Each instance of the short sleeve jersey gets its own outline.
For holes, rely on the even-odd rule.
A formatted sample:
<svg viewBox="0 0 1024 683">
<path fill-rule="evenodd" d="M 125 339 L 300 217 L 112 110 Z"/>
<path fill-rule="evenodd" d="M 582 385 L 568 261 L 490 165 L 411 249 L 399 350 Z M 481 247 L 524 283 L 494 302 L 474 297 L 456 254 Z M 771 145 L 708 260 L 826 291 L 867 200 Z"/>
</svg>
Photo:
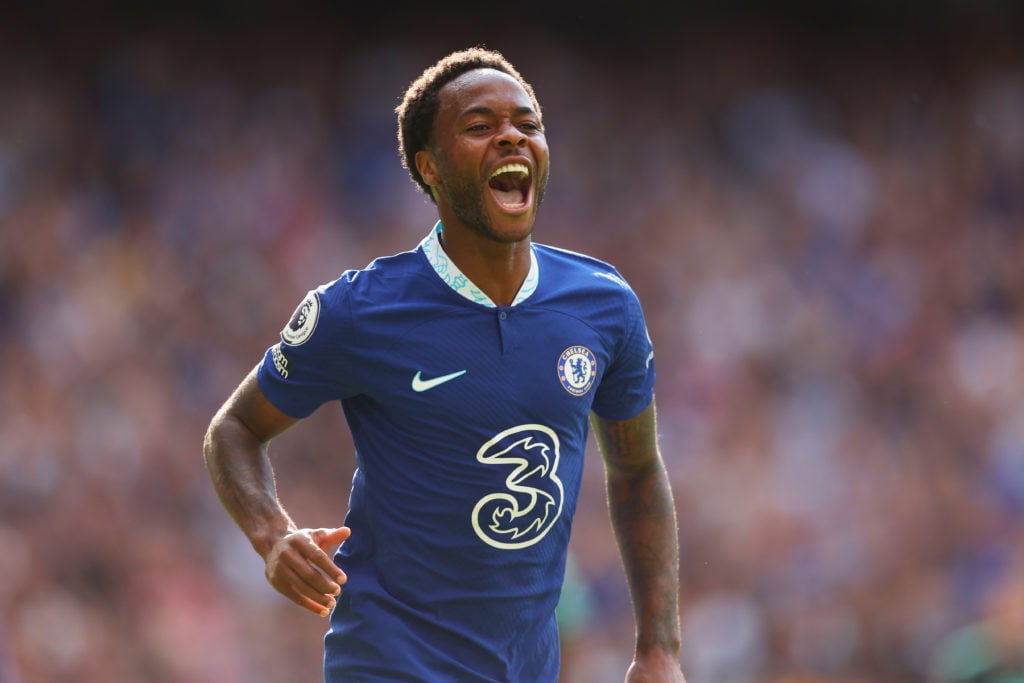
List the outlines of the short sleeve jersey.
<svg viewBox="0 0 1024 683">
<path fill-rule="evenodd" d="M 562 584 L 571 525 L 581 481 L 590 411 L 609 419 L 630 419 L 651 403 L 655 378 L 652 347 L 637 296 L 612 266 L 581 254 L 534 244 L 532 270 L 513 306 L 494 306 L 445 256 L 434 230 L 415 250 L 380 259 L 308 294 L 258 368 L 258 384 L 272 403 L 285 413 L 301 419 L 326 402 L 341 401 L 356 449 L 357 464 L 345 523 L 353 531 L 334 558 L 348 576 L 325 639 L 326 681 L 556 681 L 559 667 L 558 633 L 554 615 Z"/>
</svg>

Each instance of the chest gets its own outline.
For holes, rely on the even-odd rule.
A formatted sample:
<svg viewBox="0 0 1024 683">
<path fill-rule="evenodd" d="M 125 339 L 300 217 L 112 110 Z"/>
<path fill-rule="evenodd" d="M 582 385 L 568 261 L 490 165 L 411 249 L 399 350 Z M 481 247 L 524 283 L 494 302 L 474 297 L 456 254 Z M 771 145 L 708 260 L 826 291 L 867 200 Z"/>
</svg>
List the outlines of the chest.
<svg viewBox="0 0 1024 683">
<path fill-rule="evenodd" d="M 380 347 L 380 351 L 365 367 L 369 397 L 383 409 L 402 412 L 408 420 L 477 422 L 491 429 L 510 424 L 539 423 L 561 429 L 587 420 L 593 399 L 612 354 L 606 334 L 574 316 L 557 311 L 515 308 L 464 311 L 454 315 L 424 315 Z"/>
</svg>

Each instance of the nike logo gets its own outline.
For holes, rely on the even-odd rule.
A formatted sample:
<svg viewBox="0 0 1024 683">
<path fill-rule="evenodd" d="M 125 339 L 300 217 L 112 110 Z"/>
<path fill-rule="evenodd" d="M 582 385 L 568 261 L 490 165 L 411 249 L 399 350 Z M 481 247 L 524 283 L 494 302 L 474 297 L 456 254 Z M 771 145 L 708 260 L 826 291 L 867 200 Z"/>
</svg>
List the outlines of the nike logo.
<svg viewBox="0 0 1024 683">
<path fill-rule="evenodd" d="M 412 380 L 412 389 L 416 392 L 424 392 L 461 376 L 466 373 L 466 369 L 456 372 L 430 379 L 423 379 L 419 370 Z"/>
</svg>

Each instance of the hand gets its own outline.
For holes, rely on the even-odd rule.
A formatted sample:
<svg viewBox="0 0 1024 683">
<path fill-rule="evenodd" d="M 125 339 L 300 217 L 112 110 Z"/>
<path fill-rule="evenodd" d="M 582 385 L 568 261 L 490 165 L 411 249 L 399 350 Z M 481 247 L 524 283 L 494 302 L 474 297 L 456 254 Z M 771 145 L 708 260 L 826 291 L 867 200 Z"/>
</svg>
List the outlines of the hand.
<svg viewBox="0 0 1024 683">
<path fill-rule="evenodd" d="M 352 532 L 347 526 L 331 529 L 302 529 L 293 531 L 279 538 L 265 556 L 267 581 L 279 592 L 300 606 L 322 617 L 326 617 L 334 607 L 342 586 L 347 580 L 347 576 L 333 561 L 327 553 L 328 548 L 345 541 Z"/>
<path fill-rule="evenodd" d="M 686 683 L 677 658 L 672 656 L 660 649 L 654 649 L 644 654 L 636 654 L 626 674 L 625 683 Z"/>
</svg>

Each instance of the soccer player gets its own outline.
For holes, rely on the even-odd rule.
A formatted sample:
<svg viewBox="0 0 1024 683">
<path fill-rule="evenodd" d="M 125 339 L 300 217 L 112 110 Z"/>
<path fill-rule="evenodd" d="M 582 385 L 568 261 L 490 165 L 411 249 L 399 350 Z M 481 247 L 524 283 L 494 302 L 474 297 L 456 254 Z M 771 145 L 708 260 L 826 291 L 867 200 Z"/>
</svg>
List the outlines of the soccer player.
<svg viewBox="0 0 1024 683">
<path fill-rule="evenodd" d="M 400 152 L 413 179 L 434 200 L 440 220 L 414 250 L 383 258 L 308 293 L 274 345 L 213 418 L 204 445 L 206 462 L 220 499 L 266 563 L 266 576 L 273 587 L 300 606 L 330 619 L 324 663 L 326 681 L 479 681 L 552 682 L 558 678 L 559 654 L 555 610 L 563 580 L 571 525 L 581 481 L 588 424 L 592 423 L 605 465 L 610 512 L 637 618 L 635 650 L 626 681 L 684 681 L 679 663 L 678 550 L 674 503 L 656 440 L 653 350 L 635 293 L 612 267 L 596 259 L 531 242 L 531 234 L 548 179 L 549 157 L 540 108 L 531 85 L 499 53 L 475 48 L 450 54 L 413 81 L 398 108 Z M 271 440 L 326 402 L 340 400 L 358 453 L 345 525 L 334 529 L 299 528 L 277 499 L 268 449 Z M 326 552 L 340 542 L 333 559 Z"/>
</svg>

